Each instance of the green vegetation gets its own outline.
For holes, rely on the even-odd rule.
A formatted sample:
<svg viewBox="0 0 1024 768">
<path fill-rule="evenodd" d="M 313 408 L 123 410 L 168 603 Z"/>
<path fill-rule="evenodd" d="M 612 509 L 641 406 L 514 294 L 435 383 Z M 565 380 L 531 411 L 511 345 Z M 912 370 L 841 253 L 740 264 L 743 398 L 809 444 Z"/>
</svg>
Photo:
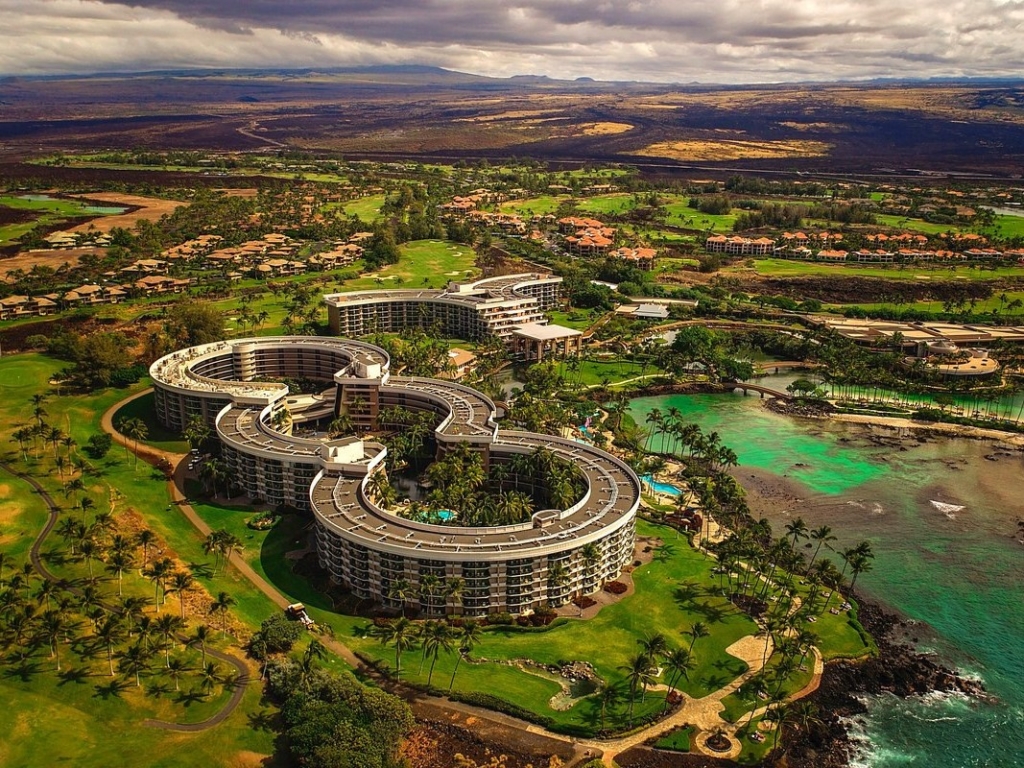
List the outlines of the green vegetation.
<svg viewBox="0 0 1024 768">
<path fill-rule="evenodd" d="M 1001 266 L 993 268 L 984 268 L 976 266 L 958 265 L 954 267 L 924 264 L 914 264 L 903 266 L 862 265 L 853 263 L 831 264 L 818 262 L 777 259 L 750 259 L 722 270 L 724 274 L 749 271 L 751 262 L 757 274 L 765 276 L 802 276 L 817 275 L 870 277 L 897 280 L 921 280 L 922 276 L 932 281 L 953 280 L 988 280 L 1007 277 L 1024 277 L 1024 267 L 1014 266 Z"/>
<path fill-rule="evenodd" d="M 469 246 L 438 240 L 424 240 L 410 242 L 399 246 L 400 260 L 397 264 L 383 266 L 376 273 L 345 282 L 338 290 L 371 290 L 385 288 L 422 288 L 426 287 L 441 288 L 446 286 L 449 281 L 463 281 L 479 274 L 475 266 L 475 254 Z"/>
<path fill-rule="evenodd" d="M 28 221 L 0 226 L 0 244 L 12 242 L 39 226 L 49 227 L 59 225 L 71 219 L 97 216 L 122 210 L 117 208 L 94 207 L 83 201 L 48 197 L 42 195 L 26 196 L 0 195 L 0 206 L 21 211 L 31 212 L 34 216 Z"/>
<path fill-rule="evenodd" d="M 657 740 L 655 743 L 656 748 L 686 753 L 690 751 L 690 744 L 692 732 L 692 728 L 681 728 Z"/>
<path fill-rule="evenodd" d="M 329 204 L 326 210 L 336 210 L 347 216 L 355 216 L 367 224 L 371 224 L 379 218 L 386 199 L 385 195 L 373 195 L 342 203 Z"/>
</svg>

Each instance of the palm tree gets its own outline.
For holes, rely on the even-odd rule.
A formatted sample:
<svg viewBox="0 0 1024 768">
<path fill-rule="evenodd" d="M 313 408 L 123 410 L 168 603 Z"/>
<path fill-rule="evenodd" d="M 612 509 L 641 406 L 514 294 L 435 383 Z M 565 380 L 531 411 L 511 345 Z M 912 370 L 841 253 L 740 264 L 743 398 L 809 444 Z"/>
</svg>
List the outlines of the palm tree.
<svg viewBox="0 0 1024 768">
<path fill-rule="evenodd" d="M 629 708 L 629 718 L 632 723 L 635 699 L 637 690 L 642 688 L 642 702 L 645 697 L 647 686 L 655 681 L 654 668 L 648 655 L 644 651 L 634 655 L 626 665 L 622 665 L 618 668 L 625 672 L 629 686 L 630 697 Z"/>
<path fill-rule="evenodd" d="M 404 578 L 399 578 L 392 582 L 388 590 L 387 597 L 391 600 L 399 602 L 401 609 L 401 614 L 404 619 L 406 607 L 407 602 L 415 597 L 416 591 L 412 585 Z"/>
<path fill-rule="evenodd" d="M 166 591 L 176 594 L 179 601 L 181 621 L 185 621 L 185 616 L 184 599 L 185 593 L 191 589 L 195 581 L 192 575 L 184 571 L 177 571 L 171 575 L 170 584 Z"/>
<path fill-rule="evenodd" d="M 688 680 L 688 675 L 694 666 L 692 661 L 690 652 L 680 647 L 676 648 L 669 652 L 665 658 L 665 662 L 666 668 L 670 670 L 671 674 L 668 685 L 670 692 L 674 690 L 676 684 L 680 678 L 684 678 Z M 666 700 L 666 707 L 669 705 Z"/>
<path fill-rule="evenodd" d="M 620 693 L 616 687 L 608 683 L 604 683 L 601 687 L 598 693 L 598 699 L 600 706 L 601 730 L 605 731 L 606 715 L 607 711 L 616 705 L 620 698 Z"/>
<path fill-rule="evenodd" d="M 90 538 L 85 538 L 80 544 L 79 550 L 81 555 L 87 562 L 90 581 L 94 579 L 93 566 L 93 561 L 99 557 L 100 549 L 96 542 Z"/>
<path fill-rule="evenodd" d="M 431 627 L 429 621 L 422 636 L 425 653 L 431 657 L 431 663 L 428 675 L 427 687 L 430 688 L 435 664 L 442 649 L 446 653 L 452 652 L 453 648 L 452 644 L 453 636 L 451 628 L 446 622 L 441 621 L 433 623 Z"/>
<path fill-rule="evenodd" d="M 201 680 L 201 688 L 205 694 L 209 695 L 212 691 L 216 684 L 222 681 L 218 665 L 214 662 L 209 662 L 203 666 L 200 674 Z"/>
<path fill-rule="evenodd" d="M 596 544 L 592 542 L 583 546 L 579 551 L 584 563 L 586 576 L 588 583 L 592 585 L 592 578 L 594 574 L 594 569 L 596 565 L 600 560 L 600 550 Z"/>
<path fill-rule="evenodd" d="M 312 638 L 303 654 L 302 660 L 300 664 L 300 680 L 304 688 L 308 691 L 313 669 L 313 664 L 314 660 L 321 660 L 326 658 L 327 652 L 325 647 L 316 638 Z"/>
<path fill-rule="evenodd" d="M 458 653 L 449 686 L 448 693 L 452 691 L 456 674 L 463 657 L 468 656 L 476 643 L 480 638 L 482 633 L 482 629 L 478 622 L 473 619 L 466 619 L 463 624 L 458 633 L 457 638 L 459 645 Z"/>
<path fill-rule="evenodd" d="M 383 645 L 393 645 L 395 649 L 395 678 L 400 678 L 401 668 L 401 654 L 414 646 L 416 631 L 415 625 L 403 616 L 396 620 L 390 621 L 385 624 L 375 627 L 375 634 Z"/>
<path fill-rule="evenodd" d="M 155 630 L 161 637 L 163 641 L 165 654 L 165 665 L 169 663 L 169 652 L 171 645 L 171 641 L 174 635 L 184 628 L 184 621 L 170 613 L 158 616 L 154 623 Z"/>
<path fill-rule="evenodd" d="M 87 513 L 89 509 L 93 508 L 95 504 L 94 500 L 89 497 L 82 497 L 79 502 L 79 506 L 82 512 L 84 522 Z"/>
<path fill-rule="evenodd" d="M 73 501 L 77 506 L 78 497 L 78 493 L 86 489 L 83 479 L 80 477 L 73 477 L 64 484 L 64 495 L 66 499 L 70 494 L 74 496 Z"/>
<path fill-rule="evenodd" d="M 118 596 L 122 597 L 122 588 L 123 572 L 133 566 L 133 558 L 130 552 L 119 549 L 114 549 L 107 555 L 106 570 L 115 574 L 118 582 Z"/>
<path fill-rule="evenodd" d="M 138 461 L 138 445 L 141 440 L 145 440 L 148 436 L 148 428 L 144 421 L 140 418 L 121 419 L 118 429 L 124 436 L 134 442 L 134 448 L 135 458 L 134 465 L 137 469 Z"/>
<path fill-rule="evenodd" d="M 154 583 L 154 594 L 155 610 L 159 611 L 161 603 L 161 591 L 167 579 L 170 575 L 174 564 L 168 557 L 163 559 L 156 561 L 151 565 L 146 573 L 147 577 Z"/>
<path fill-rule="evenodd" d="M 798 730 L 808 734 L 813 731 L 824 727 L 824 721 L 820 718 L 818 708 L 813 702 L 807 701 L 799 701 L 790 705 L 789 717 L 785 718 Z"/>
<path fill-rule="evenodd" d="M 124 639 L 125 631 L 124 626 L 117 616 L 112 615 L 108 615 L 105 621 L 96 628 L 95 633 L 96 638 L 106 647 L 108 659 L 109 673 L 110 677 L 113 677 L 115 673 L 113 663 L 113 647 Z"/>
<path fill-rule="evenodd" d="M 808 538 L 808 529 L 801 517 L 797 518 L 785 526 L 788 537 L 792 537 L 792 547 L 796 549 L 798 540 Z"/>
<path fill-rule="evenodd" d="M 136 533 L 136 538 L 137 544 L 143 548 L 143 559 L 142 568 L 145 569 L 148 564 L 148 548 L 157 542 L 157 535 L 150 530 L 145 528 Z"/>
<path fill-rule="evenodd" d="M 64 614 L 60 611 L 48 611 L 43 615 L 40 627 L 40 632 L 49 645 L 51 658 L 56 658 L 56 671 L 60 673 L 61 667 L 59 650 L 61 637 L 66 637 L 70 629 L 70 623 Z"/>
<path fill-rule="evenodd" d="M 655 633 L 643 639 L 636 641 L 640 644 L 652 665 L 656 665 L 660 657 L 665 654 L 668 649 L 668 643 L 666 637 L 660 633 Z"/>
<path fill-rule="evenodd" d="M 832 534 L 832 529 L 827 525 L 823 525 L 818 528 L 810 532 L 810 538 L 817 542 L 808 570 L 812 568 L 822 546 L 827 545 L 837 540 L 836 536 Z"/>
<path fill-rule="evenodd" d="M 206 663 L 206 644 L 212 638 L 212 634 L 210 628 L 204 624 L 197 626 L 188 642 L 189 646 L 199 646 L 201 651 L 202 657 L 201 663 L 204 667 Z"/>
<path fill-rule="evenodd" d="M 35 597 L 37 601 L 45 603 L 45 610 L 50 611 L 50 600 L 57 591 L 57 584 L 49 578 L 43 578 L 36 590 Z M 0 572 L 2 572 L 2 558 L 0 558 Z"/>
<path fill-rule="evenodd" d="M 556 604 L 561 604 L 564 600 L 564 595 L 558 594 L 568 581 L 570 575 L 562 562 L 557 561 L 550 564 L 548 568 L 547 580 L 548 596 L 549 602 Z"/>
<path fill-rule="evenodd" d="M 435 609 L 435 598 L 442 589 L 442 583 L 440 577 L 431 573 L 427 573 L 420 576 L 418 592 L 422 600 L 426 605 L 428 613 L 434 613 Z"/>
<path fill-rule="evenodd" d="M 174 681 L 175 691 L 180 691 L 179 680 L 188 669 L 186 662 L 177 656 L 176 658 L 168 661 L 166 667 L 166 674 Z"/>
<path fill-rule="evenodd" d="M 710 636 L 710 631 L 707 625 L 701 621 L 697 621 L 692 626 L 687 634 L 689 634 L 691 639 L 687 653 L 691 655 L 694 647 L 697 640 L 706 637 Z"/>
<path fill-rule="evenodd" d="M 211 614 L 221 614 L 226 615 L 230 608 L 234 605 L 236 601 L 231 595 L 224 591 L 220 591 L 211 603 L 209 610 Z"/>
<path fill-rule="evenodd" d="M 462 597 L 465 590 L 465 582 L 463 577 L 450 577 L 445 581 L 444 588 L 444 592 L 446 600 L 450 600 L 454 607 L 461 605 Z"/>
<path fill-rule="evenodd" d="M 872 567 L 871 559 L 875 556 L 869 551 L 861 551 L 857 550 L 851 559 L 850 564 L 850 570 L 853 575 L 850 584 L 850 592 L 853 593 L 857 579 L 862 573 L 870 571 Z"/>
<path fill-rule="evenodd" d="M 141 687 L 140 677 L 142 673 L 148 670 L 151 653 L 147 648 L 144 648 L 140 642 L 130 646 L 121 653 L 118 668 L 121 673 L 127 675 L 134 675 L 137 687 Z"/>
</svg>

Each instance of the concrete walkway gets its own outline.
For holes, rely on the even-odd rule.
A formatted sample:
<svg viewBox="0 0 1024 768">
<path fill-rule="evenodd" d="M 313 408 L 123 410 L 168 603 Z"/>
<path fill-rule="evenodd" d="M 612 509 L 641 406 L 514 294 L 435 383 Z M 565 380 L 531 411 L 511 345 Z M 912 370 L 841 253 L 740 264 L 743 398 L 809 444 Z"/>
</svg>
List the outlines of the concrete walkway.
<svg viewBox="0 0 1024 768">
<path fill-rule="evenodd" d="M 761 671 L 766 641 L 754 636 L 747 636 L 740 639 L 727 648 L 726 652 L 747 664 L 748 670 L 724 687 L 704 697 L 694 699 L 683 694 L 683 704 L 670 716 L 632 735 L 609 741 L 580 741 L 581 744 L 603 750 L 603 760 L 606 765 L 614 766 L 614 757 L 649 740 L 680 726 L 695 725 L 705 737 L 718 728 L 723 729 L 733 743 L 730 753 L 721 753 L 703 749 L 699 738 L 694 742 L 698 752 L 727 758 L 738 756 L 741 750 L 741 744 L 734 736 L 737 726 L 726 721 L 720 716 L 724 708 L 722 700 L 737 690 L 748 680 Z M 769 639 L 769 657 L 773 647 Z"/>
</svg>

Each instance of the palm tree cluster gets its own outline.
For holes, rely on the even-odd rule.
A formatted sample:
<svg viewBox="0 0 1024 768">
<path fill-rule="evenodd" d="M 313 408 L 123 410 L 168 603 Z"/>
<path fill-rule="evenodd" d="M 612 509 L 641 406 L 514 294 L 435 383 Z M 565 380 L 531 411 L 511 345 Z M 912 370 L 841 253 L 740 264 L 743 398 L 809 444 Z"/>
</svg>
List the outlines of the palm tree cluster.
<svg viewBox="0 0 1024 768">
<path fill-rule="evenodd" d="M 380 429 L 389 431 L 382 439 L 388 450 L 388 466 L 393 472 L 411 461 L 426 458 L 428 439 L 437 425 L 437 415 L 427 411 L 416 411 L 398 406 L 381 409 L 377 422 Z"/>
<path fill-rule="evenodd" d="M 425 571 L 420 573 L 418 583 L 414 584 L 403 578 L 396 579 L 388 584 L 387 599 L 400 608 L 404 618 L 407 604 L 418 600 L 422 608 L 428 613 L 443 613 L 450 601 L 456 607 L 461 603 L 465 588 L 464 578 L 455 576 L 446 578 L 437 573 Z"/>
<path fill-rule="evenodd" d="M 689 679 L 689 672 L 693 669 L 692 652 L 696 640 L 707 635 L 707 627 L 699 622 L 692 627 L 690 648 L 672 647 L 664 635 L 656 633 L 639 640 L 640 650 L 629 659 L 628 663 L 619 667 L 625 676 L 629 695 L 628 718 L 632 724 L 636 696 L 639 690 L 642 704 L 645 700 L 647 689 L 656 682 L 662 667 L 670 673 L 666 681 L 671 696 L 680 680 Z M 605 703 L 602 696 L 602 730 L 604 715 Z M 664 707 L 669 707 L 668 696 Z"/>
<path fill-rule="evenodd" d="M 455 623 L 443 620 L 429 620 L 418 624 L 404 617 L 375 624 L 372 632 L 382 645 L 395 647 L 394 675 L 398 679 L 402 672 L 402 655 L 408 651 L 420 650 L 418 674 L 422 674 L 426 660 L 431 659 L 426 682 L 427 687 L 431 687 L 434 668 L 441 653 L 448 654 L 457 653 L 456 662 L 449 681 L 447 691 L 452 690 L 461 661 L 466 658 L 480 639 L 482 631 L 481 625 L 473 619 L 465 619 Z"/>
<path fill-rule="evenodd" d="M 794 583 L 798 574 L 809 587 L 807 594 L 803 596 L 800 611 L 791 615 L 801 620 L 824 611 L 831 606 L 833 596 L 843 587 L 848 571 L 852 576 L 849 589 L 854 589 L 858 576 L 870 570 L 874 556 L 870 543 L 866 541 L 845 550 L 834 549 L 836 538 L 827 524 L 810 531 L 800 517 L 786 525 L 785 537 L 773 539 L 770 525 L 765 518 L 741 527 L 713 547 L 720 563 L 718 570 L 722 592 L 745 606 L 764 606 L 770 597 L 777 597 L 773 612 L 788 611 L 796 595 Z M 834 552 L 843 563 L 841 570 L 830 558 L 820 556 L 823 549 Z M 809 561 L 797 548 L 803 542 L 813 549 Z"/>
<path fill-rule="evenodd" d="M 112 678 L 119 674 L 141 688 L 143 675 L 163 676 L 173 682 L 175 691 L 181 691 L 180 681 L 186 674 L 194 672 L 204 696 L 213 692 L 217 684 L 225 682 L 216 665 L 206 664 L 206 644 L 212 637 L 206 625 L 198 625 L 191 636 L 183 635 L 187 625 L 182 617 L 168 613 L 152 615 L 145 610 L 153 601 L 141 596 L 121 596 L 121 575 L 133 565 L 137 541 L 118 533 L 107 537 L 103 547 L 90 549 L 90 544 L 100 540 L 88 532 L 79 542 L 77 549 L 91 564 L 88 578 L 68 580 L 38 577 L 28 562 L 20 571 L 10 575 L 4 573 L 7 558 L 0 554 L 0 663 L 28 671 L 34 670 L 32 658 L 42 650 L 52 662 L 57 673 L 63 673 L 68 653 L 74 653 L 78 665 L 86 665 L 97 657 L 104 658 L 107 675 Z M 92 574 L 92 560 L 104 560 L 107 571 L 116 576 L 118 583 L 117 598 L 100 587 L 106 581 Z M 171 578 L 180 600 L 191 584 L 191 575 L 178 573 Z M 196 669 L 186 648 L 199 647 L 204 664 Z M 163 653 L 162 671 L 154 670 L 154 659 Z"/>
<path fill-rule="evenodd" d="M 127 454 L 128 447 L 127 441 L 134 443 L 133 450 L 135 454 L 134 466 L 138 467 L 138 450 L 139 442 L 145 440 L 148 436 L 149 432 L 146 424 L 141 418 L 135 417 L 122 417 L 116 422 L 115 427 L 126 439 L 125 449 Z"/>
<path fill-rule="evenodd" d="M 644 449 L 649 452 L 652 447 L 652 439 L 661 438 L 654 442 L 654 452 L 668 455 L 684 457 L 693 474 L 697 474 L 700 469 L 706 474 L 720 473 L 737 465 L 738 457 L 732 449 L 722 444 L 720 435 L 715 430 L 705 434 L 697 424 L 687 421 L 677 408 L 671 407 L 664 413 L 659 409 L 655 408 L 650 411 L 645 419 L 645 423 L 650 425 Z"/>
<path fill-rule="evenodd" d="M 424 504 L 412 503 L 403 513 L 411 518 L 424 519 L 440 524 L 467 526 L 490 526 L 512 524 L 526 521 L 538 509 L 569 507 L 583 495 L 586 480 L 578 467 L 557 457 L 553 452 L 541 446 L 528 454 L 518 454 L 508 461 L 492 460 L 489 471 L 484 469 L 482 455 L 463 444 L 459 444 L 426 469 L 425 478 L 431 489 Z M 367 482 L 370 490 L 380 503 L 393 502 L 396 493 L 379 472 Z"/>
<path fill-rule="evenodd" d="M 221 563 L 230 559 L 231 555 L 243 549 L 243 544 L 240 538 L 226 529 L 221 528 L 213 531 L 205 538 L 203 545 L 204 551 L 208 554 L 213 554 L 215 558 L 214 575 L 220 567 Z"/>
<path fill-rule="evenodd" d="M 380 333 L 372 334 L 369 338 L 370 342 L 386 350 L 391 358 L 392 371 L 406 375 L 433 378 L 453 375 L 455 368 L 449 355 L 450 345 L 447 340 L 441 338 L 441 324 L 436 323 L 423 327 L 409 327 L 402 330 L 397 336 Z"/>
<path fill-rule="evenodd" d="M 29 449 L 32 449 L 32 458 L 37 462 L 47 455 L 47 446 L 52 447 L 53 463 L 62 483 L 65 476 L 71 477 L 84 468 L 85 462 L 80 459 L 76 451 L 77 443 L 75 439 L 47 421 L 45 417 L 49 415 L 43 404 L 49 395 L 43 393 L 37 393 L 32 396 L 33 422 L 19 427 L 12 432 L 11 437 L 12 442 L 17 442 L 24 462 L 29 462 Z"/>
</svg>

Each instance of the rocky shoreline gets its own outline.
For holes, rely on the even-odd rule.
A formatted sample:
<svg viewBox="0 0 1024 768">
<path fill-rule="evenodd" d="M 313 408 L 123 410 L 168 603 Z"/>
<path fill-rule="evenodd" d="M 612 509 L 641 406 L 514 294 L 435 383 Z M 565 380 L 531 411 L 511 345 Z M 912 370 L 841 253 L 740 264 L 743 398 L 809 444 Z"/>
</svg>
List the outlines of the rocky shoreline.
<svg viewBox="0 0 1024 768">
<path fill-rule="evenodd" d="M 867 712 L 862 696 L 888 694 L 900 697 L 921 696 L 932 692 L 959 693 L 978 698 L 989 698 L 983 687 L 978 681 L 965 678 L 928 656 L 917 651 L 908 643 L 913 641 L 914 630 L 913 625 L 859 597 L 859 621 L 875 639 L 879 649 L 877 657 L 859 662 L 837 662 L 826 665 L 819 688 L 807 698 L 817 705 L 824 727 L 809 734 L 801 733 L 790 737 L 785 764 L 791 768 L 846 768 L 851 764 L 855 747 L 849 732 L 848 721 Z"/>
</svg>

